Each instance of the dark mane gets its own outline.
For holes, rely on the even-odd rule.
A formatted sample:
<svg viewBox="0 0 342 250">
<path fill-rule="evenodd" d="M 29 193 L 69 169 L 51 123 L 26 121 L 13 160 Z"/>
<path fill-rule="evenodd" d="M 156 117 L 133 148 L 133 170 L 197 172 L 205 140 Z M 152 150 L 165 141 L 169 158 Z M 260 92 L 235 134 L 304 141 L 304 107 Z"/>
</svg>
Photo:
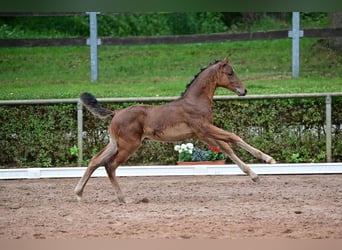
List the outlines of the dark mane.
<svg viewBox="0 0 342 250">
<path fill-rule="evenodd" d="M 190 83 L 187 84 L 185 89 L 184 92 L 181 93 L 181 96 L 183 96 L 195 80 L 202 72 L 211 66 L 219 62 L 221 60 L 215 60 L 214 62 L 205 67 L 202 67 L 199 72 L 195 75 L 194 76 Z"/>
</svg>

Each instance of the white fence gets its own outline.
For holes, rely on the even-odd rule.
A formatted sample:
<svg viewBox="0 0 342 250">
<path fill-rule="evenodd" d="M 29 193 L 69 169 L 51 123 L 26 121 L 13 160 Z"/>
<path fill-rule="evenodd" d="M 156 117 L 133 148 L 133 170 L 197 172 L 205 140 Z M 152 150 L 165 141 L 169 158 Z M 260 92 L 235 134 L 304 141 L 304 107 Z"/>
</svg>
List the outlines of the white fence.
<svg viewBox="0 0 342 250">
<path fill-rule="evenodd" d="M 119 166 L 116 173 L 119 176 L 161 176 L 210 175 L 245 175 L 237 165 L 204 165 L 178 166 L 169 165 L 165 166 Z M 261 164 L 251 164 L 250 166 L 257 174 L 262 175 L 315 174 L 342 174 L 342 163 L 319 163 L 317 164 L 309 163 L 303 164 L 275 164 L 271 165 Z M 72 168 L 35 168 L 13 169 L 0 169 L 0 179 L 28 179 L 51 178 L 73 178 L 82 176 L 86 168 L 84 167 L 74 167 Z M 104 167 L 100 167 L 93 173 L 92 177 L 103 177 L 107 176 Z"/>
</svg>

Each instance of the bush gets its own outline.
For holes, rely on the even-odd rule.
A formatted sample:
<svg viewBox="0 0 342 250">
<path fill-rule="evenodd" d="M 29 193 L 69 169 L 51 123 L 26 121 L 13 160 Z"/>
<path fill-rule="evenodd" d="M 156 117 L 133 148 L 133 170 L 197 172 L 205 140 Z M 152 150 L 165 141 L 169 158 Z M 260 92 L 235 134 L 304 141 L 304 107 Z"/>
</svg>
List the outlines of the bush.
<svg viewBox="0 0 342 250">
<path fill-rule="evenodd" d="M 223 112 L 227 106 L 219 102 L 217 106 L 219 110 L 216 114 L 220 117 L 217 120 L 217 125 L 229 131 L 234 132 L 239 135 L 247 142 L 268 154 L 272 155 L 278 162 L 323 162 L 326 160 L 325 155 L 326 146 L 325 127 L 325 101 L 323 97 L 322 99 L 312 99 L 262 100 L 243 102 L 236 102 L 228 111 Z M 334 136 L 333 148 L 341 147 L 340 143 L 342 135 L 340 129 L 342 120 L 337 118 L 337 114 L 340 112 L 341 108 L 337 106 L 337 102 L 341 104 L 341 99 L 337 100 L 335 97 L 333 118 Z M 237 149 L 248 162 L 256 162 L 256 159 L 243 150 Z M 334 161 L 341 161 L 341 154 L 334 154 Z M 233 119 L 224 120 L 223 113 L 225 117 L 233 117 Z"/>
<path fill-rule="evenodd" d="M 23 167 L 28 166 L 40 167 L 63 166 L 73 164 L 78 158 L 70 154 L 69 148 L 77 141 L 77 114 L 75 105 L 64 105 L 29 105 L 7 106 L 0 106 L 0 120 L 8 122 L 2 124 L 0 131 L 0 159 L 0 165 L 8 167 Z"/>
<path fill-rule="evenodd" d="M 208 33 L 223 32 L 227 30 L 224 20 L 223 14 L 219 12 L 185 12 L 181 13 L 166 13 L 144 14 L 102 14 L 98 15 L 98 36 L 140 36 L 163 35 L 194 34 L 199 33 Z M 32 16 L 0 18 L 0 38 L 36 38 L 47 37 L 51 38 L 62 37 L 85 37 L 89 36 L 89 19 L 88 15 L 76 15 L 72 16 Z"/>
<path fill-rule="evenodd" d="M 325 101 L 323 97 L 314 99 L 286 99 L 214 101 L 214 119 L 216 125 L 228 131 L 236 133 L 248 143 L 272 156 L 279 162 L 295 163 L 300 162 L 325 162 L 326 139 L 325 114 Z M 0 167 L 48 167 L 77 166 L 77 147 L 77 113 L 75 104 L 60 104 L 58 105 L 18 105 L 0 106 L 0 119 L 8 122 L 2 123 L 0 130 Z M 124 165 L 176 164 L 178 156 L 174 149 L 175 144 L 145 140 L 142 146 Z M 84 164 L 87 164 L 93 155 L 104 147 L 108 142 L 107 128 L 110 120 L 100 120 L 85 110 L 84 115 L 83 150 Z M 342 98 L 333 97 L 333 119 L 333 137 L 332 146 L 333 161 L 342 162 Z M 251 163 L 258 162 L 255 158 L 245 151 L 235 147 L 234 148 L 243 161 Z M 119 103 L 111 104 L 105 103 L 104 106 L 113 109 L 119 109 L 135 104 L 133 103 Z M 204 144 L 196 140 L 186 140 L 201 148 L 207 148 Z"/>
</svg>

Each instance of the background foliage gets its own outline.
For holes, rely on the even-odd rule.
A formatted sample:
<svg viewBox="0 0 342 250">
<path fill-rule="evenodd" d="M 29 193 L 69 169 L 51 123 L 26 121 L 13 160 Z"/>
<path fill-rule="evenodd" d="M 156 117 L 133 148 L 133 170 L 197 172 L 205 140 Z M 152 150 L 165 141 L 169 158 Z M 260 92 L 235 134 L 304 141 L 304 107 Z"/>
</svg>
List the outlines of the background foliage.
<svg viewBox="0 0 342 250">
<path fill-rule="evenodd" d="M 325 101 L 323 97 L 318 99 L 287 99 L 215 101 L 214 108 L 214 119 L 216 125 L 241 136 L 245 141 L 271 155 L 279 162 L 325 162 Z M 58 105 L 4 106 L 0 107 L 0 120 L 9 120 L 0 127 L 0 166 L 5 167 L 32 167 L 77 166 L 77 156 L 72 152 L 77 142 L 76 105 L 68 104 Z M 174 149 L 174 143 L 164 143 L 145 140 L 142 147 L 123 165 L 175 164 L 178 156 Z M 100 120 L 87 111 L 84 111 L 84 165 L 86 165 L 91 157 L 108 143 L 107 128 L 110 120 Z M 333 161 L 342 161 L 342 102 L 342 98 L 334 97 L 333 102 Z M 258 161 L 244 151 L 234 147 L 243 160 L 251 163 Z M 116 109 L 123 108 L 131 105 L 134 103 L 118 103 L 114 104 L 104 103 L 106 107 Z M 208 148 L 203 144 L 196 140 L 188 140 L 198 147 Z"/>
<path fill-rule="evenodd" d="M 291 12 L 277 13 L 253 12 L 242 13 L 240 12 L 181 12 L 179 13 L 161 13 L 139 14 L 130 13 L 120 14 L 104 14 L 98 15 L 98 20 L 99 36 L 128 36 L 161 35 L 196 34 L 206 33 L 267 30 L 274 29 L 286 29 L 291 27 Z M 47 37 L 51 38 L 66 37 L 85 37 L 89 36 L 89 17 L 86 15 L 76 15 L 72 16 L 34 16 L 0 17 L 0 38 L 38 38 Z M 306 28 L 313 27 L 326 27 L 328 22 L 327 13 L 317 12 L 301 13 L 301 26 Z"/>
<path fill-rule="evenodd" d="M 86 89 L 99 97 L 142 96 L 170 96 L 180 93 L 197 68 L 206 65 L 212 60 L 221 58 L 228 52 L 233 54 L 233 64 L 252 94 L 320 92 L 340 91 L 341 77 L 341 55 L 323 45 L 321 40 L 305 38 L 301 40 L 301 77 L 293 80 L 290 75 L 290 40 L 254 41 L 201 44 L 141 46 L 116 46 L 100 47 L 99 53 L 101 78 L 97 84 L 89 83 L 89 51 L 88 47 L 0 48 L 0 98 L 5 99 L 64 98 L 76 97 Z M 312 99 L 215 101 L 215 124 L 225 129 L 236 133 L 249 143 L 271 155 L 279 162 L 325 162 L 325 104 L 323 99 Z M 0 128 L 0 167 L 30 167 L 77 166 L 77 143 L 76 104 L 54 105 L 0 105 L 0 121 L 4 121 Z M 99 36 L 166 35 L 287 29 L 291 26 L 291 13 L 224 13 L 202 12 L 198 13 L 171 13 L 149 14 L 99 15 Z M 88 16 L 39 17 L 0 17 L 0 38 L 26 38 L 87 37 L 89 30 Z M 125 165 L 175 164 L 177 153 L 173 149 L 174 144 L 145 141 L 142 146 Z M 108 140 L 107 133 L 108 120 L 103 121 L 96 118 L 88 112 L 84 112 L 84 166 L 97 151 L 104 147 Z M 333 161 L 342 161 L 342 98 L 333 98 Z M 301 13 L 301 28 L 328 27 L 327 13 Z M 241 158 L 247 162 L 257 161 L 245 151 L 236 149 Z M 106 104 L 106 106 L 117 109 L 129 106 L 135 103 Z M 195 140 L 190 140 L 197 146 L 207 147 Z M 218 90 L 218 94 L 227 94 L 226 90 Z"/>
</svg>

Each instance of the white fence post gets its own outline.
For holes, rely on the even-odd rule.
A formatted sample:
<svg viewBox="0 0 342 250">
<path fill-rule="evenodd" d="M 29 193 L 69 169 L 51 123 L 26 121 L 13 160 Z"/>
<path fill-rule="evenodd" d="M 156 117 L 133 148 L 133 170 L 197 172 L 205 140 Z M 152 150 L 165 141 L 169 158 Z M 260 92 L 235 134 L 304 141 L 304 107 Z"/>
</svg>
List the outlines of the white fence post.
<svg viewBox="0 0 342 250">
<path fill-rule="evenodd" d="M 101 43 L 100 39 L 98 39 L 97 34 L 97 14 L 99 14 L 99 12 L 87 12 L 88 15 L 89 13 L 90 25 L 90 38 L 87 39 L 87 45 L 90 45 L 90 49 L 91 73 L 91 81 L 94 82 L 98 80 L 98 47 Z"/>
<path fill-rule="evenodd" d="M 83 106 L 81 102 L 79 100 L 77 103 L 77 132 L 78 150 L 78 165 L 79 167 L 82 166 L 83 158 Z"/>
<path fill-rule="evenodd" d="M 332 99 L 330 95 L 327 95 L 326 98 L 326 160 L 327 162 L 331 162 L 332 160 L 332 106 Z"/>
<path fill-rule="evenodd" d="M 299 75 L 299 67 L 300 63 L 299 54 L 299 47 L 300 37 L 303 37 L 303 32 L 300 28 L 300 13 L 298 12 L 293 12 L 292 15 L 292 31 L 289 31 L 288 36 L 293 38 L 292 39 L 292 73 L 293 77 L 298 77 Z"/>
</svg>

